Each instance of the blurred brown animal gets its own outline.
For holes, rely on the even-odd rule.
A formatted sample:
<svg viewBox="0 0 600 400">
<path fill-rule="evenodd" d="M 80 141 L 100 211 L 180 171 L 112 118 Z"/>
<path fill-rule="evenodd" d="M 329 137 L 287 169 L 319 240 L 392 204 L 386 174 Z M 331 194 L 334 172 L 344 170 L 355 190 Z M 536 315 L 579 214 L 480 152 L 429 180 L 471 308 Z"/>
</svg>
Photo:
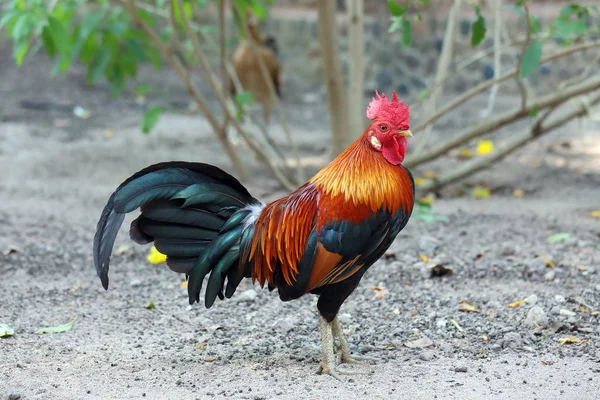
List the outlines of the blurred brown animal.
<svg viewBox="0 0 600 400">
<path fill-rule="evenodd" d="M 249 23 L 248 27 L 250 34 L 250 38 L 243 39 L 238 45 L 232 57 L 232 64 L 237 75 L 244 90 L 250 92 L 254 101 L 264 104 L 264 122 L 268 123 L 273 100 L 267 83 L 265 80 L 261 71 L 258 59 L 252 50 L 249 40 L 253 41 L 262 57 L 267 68 L 269 76 L 274 86 L 277 96 L 280 96 L 280 72 L 281 68 L 277 56 L 278 50 L 275 38 L 269 37 L 262 39 L 257 27 L 254 23 Z M 230 81 L 230 91 L 233 96 L 236 91 L 233 82 Z"/>
</svg>

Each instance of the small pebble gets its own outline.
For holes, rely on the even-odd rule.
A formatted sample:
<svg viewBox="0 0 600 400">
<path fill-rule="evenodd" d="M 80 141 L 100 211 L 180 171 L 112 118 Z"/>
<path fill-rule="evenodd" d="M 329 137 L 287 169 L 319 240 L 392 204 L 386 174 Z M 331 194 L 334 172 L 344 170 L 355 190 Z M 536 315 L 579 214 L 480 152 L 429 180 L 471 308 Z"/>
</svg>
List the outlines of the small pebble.
<svg viewBox="0 0 600 400">
<path fill-rule="evenodd" d="M 434 357 L 434 356 L 433 352 L 429 351 L 424 351 L 419 354 L 419 358 L 423 361 L 431 361 Z"/>
<path fill-rule="evenodd" d="M 560 304 L 565 303 L 566 300 L 564 296 L 560 295 L 555 295 L 554 298 L 555 302 L 559 303 Z"/>
<path fill-rule="evenodd" d="M 532 306 L 536 304 L 538 300 L 538 296 L 534 294 L 533 294 L 525 298 L 525 302 L 529 305 L 533 305 Z"/>
<path fill-rule="evenodd" d="M 545 312 L 542 308 L 538 306 L 533 306 L 529 311 L 525 320 L 526 325 L 531 326 L 536 328 L 539 327 L 544 327 L 548 325 L 548 320 L 547 316 Z"/>
<path fill-rule="evenodd" d="M 576 316 L 576 313 L 567 309 L 562 308 L 561 310 L 560 308 L 559 314 L 564 316 L 571 317 Z"/>
<path fill-rule="evenodd" d="M 469 369 L 465 366 L 459 366 L 454 368 L 454 372 L 466 373 L 468 370 Z"/>
<path fill-rule="evenodd" d="M 237 302 L 251 302 L 255 300 L 257 296 L 257 292 L 253 289 L 249 289 L 241 293 L 237 296 L 235 297 Z"/>
</svg>

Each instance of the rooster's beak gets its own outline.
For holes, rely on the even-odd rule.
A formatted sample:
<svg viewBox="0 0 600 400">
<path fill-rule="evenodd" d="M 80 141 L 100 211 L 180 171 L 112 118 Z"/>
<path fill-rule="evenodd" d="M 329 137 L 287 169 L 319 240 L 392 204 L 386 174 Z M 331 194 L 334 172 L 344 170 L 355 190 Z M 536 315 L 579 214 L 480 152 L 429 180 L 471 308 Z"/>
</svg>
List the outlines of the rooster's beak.
<svg viewBox="0 0 600 400">
<path fill-rule="evenodd" d="M 407 137 L 411 137 L 413 136 L 410 130 L 406 130 L 398 132 L 399 137 L 400 136 Z"/>
</svg>

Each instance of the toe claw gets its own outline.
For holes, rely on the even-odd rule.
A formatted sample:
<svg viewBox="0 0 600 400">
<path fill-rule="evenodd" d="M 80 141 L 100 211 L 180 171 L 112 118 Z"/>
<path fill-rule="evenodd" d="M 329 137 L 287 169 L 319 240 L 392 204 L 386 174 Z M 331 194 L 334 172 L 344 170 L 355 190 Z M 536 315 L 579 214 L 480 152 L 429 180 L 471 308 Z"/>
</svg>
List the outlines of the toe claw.
<svg viewBox="0 0 600 400">
<path fill-rule="evenodd" d="M 341 363 L 354 364 L 358 364 L 366 362 L 372 362 L 376 361 L 376 359 L 372 357 L 367 356 L 363 356 L 351 354 L 342 354 L 341 359 Z"/>
</svg>

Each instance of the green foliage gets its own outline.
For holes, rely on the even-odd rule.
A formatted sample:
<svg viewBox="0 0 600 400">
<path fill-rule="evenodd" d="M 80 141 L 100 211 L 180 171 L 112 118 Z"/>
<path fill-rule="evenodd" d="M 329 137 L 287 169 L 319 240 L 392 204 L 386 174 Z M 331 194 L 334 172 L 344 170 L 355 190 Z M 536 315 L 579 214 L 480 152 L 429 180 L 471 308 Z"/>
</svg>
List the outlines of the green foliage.
<svg viewBox="0 0 600 400">
<path fill-rule="evenodd" d="M 598 8 L 596 5 L 569 4 L 564 7 L 557 18 L 552 23 L 550 30 L 552 36 L 561 39 L 564 45 L 570 44 L 573 38 L 589 33 L 592 29 L 589 23 L 591 18 L 600 16 Z M 600 25 L 596 30 L 600 32 Z"/>
<path fill-rule="evenodd" d="M 72 320 L 65 324 L 56 326 L 42 328 L 37 330 L 36 333 L 39 334 L 46 334 L 59 333 L 66 332 L 71 330 L 75 322 L 76 322 L 78 318 L 77 316 L 72 319 Z"/>
<path fill-rule="evenodd" d="M 525 78 L 535 71 L 539 64 L 540 60 L 542 56 L 542 43 L 538 41 L 534 41 L 529 44 L 524 53 L 520 63 L 520 74 L 521 78 Z"/>
<path fill-rule="evenodd" d="M 437 221 L 446 221 L 445 217 L 438 214 L 433 211 L 431 204 L 417 199 L 415 203 L 412 215 L 415 218 L 425 222 L 429 224 L 433 223 Z"/>
<path fill-rule="evenodd" d="M 404 5 L 400 5 L 396 0 L 388 0 L 387 5 L 391 16 L 391 24 L 387 31 L 390 33 L 401 31 L 402 43 L 406 46 L 410 46 L 412 43 L 412 22 L 421 20 L 421 16 L 417 11 L 415 15 L 408 15 L 409 4 L 408 0 L 404 1 Z M 412 4 L 415 5 L 420 4 L 425 5 L 429 5 L 429 0 L 412 0 Z"/>
<path fill-rule="evenodd" d="M 145 112 L 142 119 L 142 133 L 147 134 L 154 128 L 157 123 L 159 118 L 163 111 L 162 107 L 152 107 Z"/>
<path fill-rule="evenodd" d="M 13 40 L 13 57 L 19 66 L 23 63 L 27 55 L 43 49 L 50 58 L 57 59 L 51 71 L 52 75 L 67 72 L 74 61 L 78 61 L 87 67 L 87 79 L 90 84 L 98 83 L 103 77 L 110 83 L 113 95 L 119 95 L 124 88 L 127 80 L 136 76 L 139 63 L 148 61 L 157 67 L 161 65 L 160 57 L 148 38 L 133 25 L 130 17 L 121 6 L 111 4 L 106 0 L 89 1 L 83 0 L 63 0 L 58 2 L 13 0 L 0 21 L 0 27 L 5 27 L 7 36 Z M 153 17 L 145 11 L 139 11 L 139 16 L 147 23 L 155 25 Z"/>
<path fill-rule="evenodd" d="M 485 37 L 487 29 L 486 28 L 486 23 L 484 18 L 481 13 L 479 6 L 475 5 L 474 8 L 477 18 L 472 25 L 472 30 L 471 45 L 474 47 L 481 43 Z"/>
</svg>

